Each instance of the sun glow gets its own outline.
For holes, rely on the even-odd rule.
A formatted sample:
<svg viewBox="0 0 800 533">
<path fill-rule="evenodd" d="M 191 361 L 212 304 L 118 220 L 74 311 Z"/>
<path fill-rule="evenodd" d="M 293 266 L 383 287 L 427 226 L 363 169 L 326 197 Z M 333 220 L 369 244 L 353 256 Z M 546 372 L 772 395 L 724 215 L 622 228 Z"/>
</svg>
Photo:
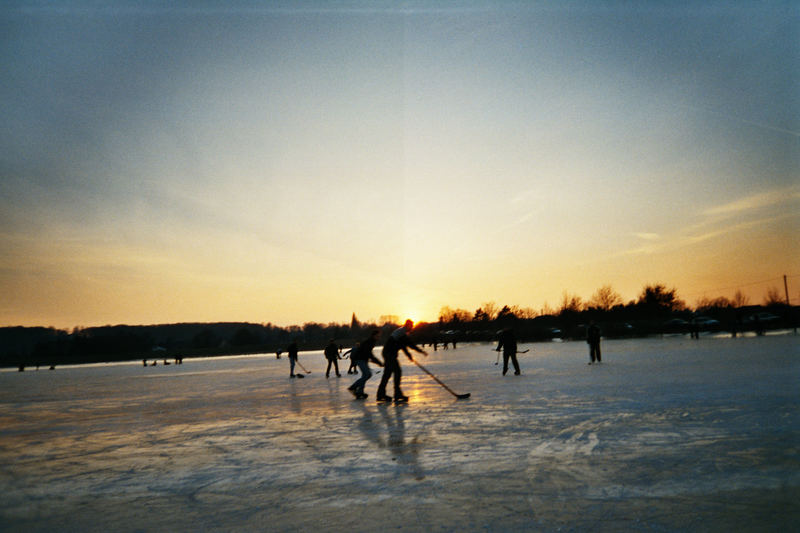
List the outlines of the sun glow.
<svg viewBox="0 0 800 533">
<path fill-rule="evenodd" d="M 434 331 L 445 308 L 470 317 L 486 302 L 549 313 L 568 292 L 584 301 L 608 284 L 627 301 L 637 298 L 646 284 L 664 283 L 692 306 L 700 295 L 733 297 L 740 286 L 753 305 L 761 302 L 768 288 L 760 280 L 784 290 L 782 275 L 800 274 L 800 185 L 796 184 L 798 129 L 786 69 L 796 63 L 795 47 L 786 45 L 786 8 L 781 4 L 725 9 L 725 16 L 697 16 L 692 4 L 636 12 L 636 22 L 648 31 L 618 31 L 629 10 L 623 4 L 597 12 L 587 0 L 543 11 L 518 1 L 472 9 L 425 9 L 418 16 L 373 1 L 369 10 L 341 7 L 252 10 L 246 1 L 224 8 L 147 9 L 148 24 L 115 8 L 81 8 L 53 18 L 49 8 L 0 8 L 0 27 L 6 28 L 0 54 L 5 75 L 0 93 L 9 135 L 0 135 L 0 192 L 5 200 L 0 226 L 0 326 L 53 326 L 61 329 L 118 324 L 245 322 L 279 326 L 349 322 L 353 314 L 367 323 L 428 323 Z M 204 26 L 225 28 L 220 32 L 197 32 Z M 792 301 L 799 293 L 787 280 Z M 143 79 L 154 89 L 138 90 Z"/>
<path fill-rule="evenodd" d="M 406 320 L 410 320 L 416 325 L 420 320 L 421 315 L 419 312 L 415 311 L 409 311 L 400 317 L 402 322 L 405 322 Z"/>
</svg>

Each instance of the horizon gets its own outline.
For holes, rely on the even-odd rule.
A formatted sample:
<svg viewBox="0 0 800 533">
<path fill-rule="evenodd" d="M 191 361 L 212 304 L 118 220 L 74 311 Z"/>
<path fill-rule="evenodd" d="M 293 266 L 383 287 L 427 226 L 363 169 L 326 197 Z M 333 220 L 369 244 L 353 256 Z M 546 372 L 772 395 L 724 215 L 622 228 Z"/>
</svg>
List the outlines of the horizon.
<svg viewBox="0 0 800 533">
<path fill-rule="evenodd" d="M 685 1 L 662 5 L 577 1 L 566 4 L 472 1 L 391 3 L 241 0 L 231 3 L 118 3 L 105 7 L 77 0 L 0 9 L 5 36 L 0 56 L 6 77 L 0 89 L 0 105 L 6 126 L 0 134 L 0 293 L 0 325 L 70 328 L 120 324 L 243 322 L 287 325 L 377 320 L 385 314 L 433 323 L 444 306 L 473 312 L 487 302 L 532 309 L 557 308 L 566 294 L 586 301 L 608 284 L 627 304 L 648 285 L 663 284 L 691 307 L 701 298 L 732 297 L 739 290 L 756 306 L 788 276 L 790 303 L 800 302 L 800 175 L 800 106 L 797 98 L 799 5 L 776 3 L 750 5 Z"/>
<path fill-rule="evenodd" d="M 488 301 L 473 310 L 443 306 L 435 319 L 415 319 L 411 317 L 392 314 L 383 314 L 378 318 L 360 318 L 353 312 L 350 319 L 339 322 L 335 321 L 306 321 L 289 324 L 278 324 L 270 322 L 260 322 L 251 320 L 185 321 L 150 323 L 111 323 L 87 325 L 58 326 L 37 324 L 33 325 L 0 325 L 0 328 L 13 328 L 17 327 L 54 329 L 68 332 L 78 330 L 112 327 L 151 327 L 190 324 L 249 324 L 284 329 L 314 324 L 325 326 L 348 326 L 354 317 L 361 326 L 371 326 L 400 325 L 407 319 L 411 319 L 415 326 L 422 324 L 432 324 L 441 322 L 441 313 L 446 310 L 452 312 L 468 312 L 474 318 L 476 312 L 489 309 L 496 315 L 505 306 L 509 307 L 512 313 L 520 311 L 524 313 L 532 312 L 533 316 L 518 316 L 517 318 L 528 319 L 544 317 L 558 317 L 562 311 L 561 307 L 544 307 L 540 309 Z M 769 295 L 761 301 L 753 301 L 741 291 L 740 295 L 745 299 L 738 305 L 734 298 L 728 298 L 724 296 L 710 297 L 705 296 L 709 291 L 704 291 L 704 296 L 693 305 L 682 298 L 676 288 L 661 285 L 665 290 L 675 292 L 676 302 L 686 307 L 672 311 L 677 314 L 688 312 L 695 314 L 706 304 L 714 305 L 715 301 L 725 300 L 730 307 L 738 309 L 759 308 L 768 308 L 777 302 L 769 302 Z M 564 297 L 571 299 L 577 298 L 580 305 L 579 313 L 590 313 L 595 311 L 603 313 L 612 313 L 618 307 L 625 307 L 638 304 L 639 297 L 627 300 L 620 299 L 612 309 L 600 309 L 590 306 L 590 299 L 585 299 L 577 295 L 565 292 Z M 777 292 L 777 286 L 770 286 L 767 292 L 774 292 L 779 298 L 778 305 L 786 305 L 784 292 Z M 792 307 L 800 306 L 800 297 L 789 299 L 788 305 Z M 758 282 L 753 285 L 763 285 L 783 278 Z M 498 316 L 492 316 L 489 321 L 496 321 Z M 799 278 L 800 274 L 786 278 Z M 562 300 L 561 305 L 567 303 Z"/>
</svg>

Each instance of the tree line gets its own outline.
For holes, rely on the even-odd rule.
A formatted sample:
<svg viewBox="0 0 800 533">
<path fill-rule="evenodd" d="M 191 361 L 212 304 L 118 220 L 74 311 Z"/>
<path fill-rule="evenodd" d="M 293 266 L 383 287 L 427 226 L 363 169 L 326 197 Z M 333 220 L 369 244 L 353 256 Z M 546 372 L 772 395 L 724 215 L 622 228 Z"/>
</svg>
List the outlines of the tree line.
<svg viewBox="0 0 800 533">
<path fill-rule="evenodd" d="M 290 342 L 298 341 L 302 350 L 322 349 L 331 339 L 349 348 L 355 341 L 367 336 L 372 329 L 378 329 L 387 334 L 398 325 L 390 323 L 380 324 L 362 323 L 354 316 L 350 324 L 308 322 L 301 326 L 280 327 L 270 323 L 264 324 L 242 322 L 218 323 L 188 323 L 149 325 L 112 325 L 85 328 L 77 327 L 71 331 L 40 327 L 0 327 L 0 366 L 25 367 L 143 359 L 156 360 L 178 357 L 198 357 L 278 352 L 286 349 Z"/>
<path fill-rule="evenodd" d="M 554 338 L 581 339 L 590 320 L 600 324 L 606 337 L 641 336 L 663 333 L 688 333 L 691 329 L 736 331 L 775 327 L 796 327 L 797 309 L 780 300 L 778 291 L 770 291 L 763 305 L 753 305 L 739 292 L 732 298 L 702 299 L 692 310 L 678 296 L 676 289 L 660 284 L 646 285 L 637 299 L 626 303 L 610 285 L 603 286 L 587 301 L 565 292 L 557 310 L 545 306 L 541 311 L 490 302 L 473 311 L 442 307 L 437 322 L 416 324 L 414 334 L 418 343 L 491 341 L 502 327 L 513 327 L 520 341 L 541 341 Z M 32 366 L 144 359 L 157 359 L 278 352 L 294 341 L 298 341 L 302 350 L 320 350 L 332 339 L 347 349 L 374 329 L 381 330 L 383 340 L 401 322 L 399 317 L 392 315 L 381 316 L 380 323 L 360 322 L 354 313 L 349 324 L 307 322 L 301 326 L 280 327 L 273 325 L 236 322 L 216 323 L 188 323 L 132 326 L 120 325 L 84 328 L 76 327 L 71 331 L 40 327 L 0 327 L 0 367 Z"/>
<path fill-rule="evenodd" d="M 637 299 L 624 303 L 623 298 L 609 285 L 602 286 L 586 302 L 579 296 L 564 292 L 559 306 L 555 309 L 546 304 L 539 313 L 529 307 L 510 306 L 506 305 L 500 308 L 493 302 L 486 303 L 473 312 L 466 310 L 443 307 L 438 320 L 447 322 L 454 321 L 469 322 L 501 319 L 507 316 L 523 319 L 532 319 L 538 316 L 559 315 L 574 313 L 587 313 L 591 314 L 606 313 L 613 311 L 628 310 L 624 314 L 647 318 L 662 316 L 676 312 L 716 312 L 721 309 L 740 309 L 750 307 L 750 299 L 738 290 L 732 298 L 720 297 L 712 299 L 704 297 L 699 299 L 693 310 L 679 297 L 675 288 L 668 288 L 663 284 L 651 284 L 644 287 Z M 765 296 L 763 306 L 769 308 L 780 307 L 786 304 L 777 288 L 770 288 Z"/>
<path fill-rule="evenodd" d="M 693 309 L 679 297 L 676 288 L 668 288 L 663 284 L 650 284 L 643 288 L 637 299 L 625 303 L 620 295 L 609 285 L 602 286 L 586 301 L 576 295 L 564 291 L 559 307 L 554 309 L 546 304 L 539 313 L 532 309 L 505 305 L 501 307 L 492 302 L 486 303 L 474 311 L 444 307 L 440 310 L 439 323 L 455 330 L 465 326 L 470 331 L 490 331 L 494 327 L 515 327 L 519 339 L 531 341 L 544 340 L 557 336 L 563 339 L 583 339 L 587 325 L 591 320 L 601 324 L 605 337 L 640 336 L 668 333 L 690 333 L 694 331 L 728 331 L 732 333 L 797 326 L 797 309 L 789 305 L 776 289 L 769 289 L 762 305 L 751 305 L 749 299 L 740 290 L 731 298 L 701 298 Z"/>
</svg>

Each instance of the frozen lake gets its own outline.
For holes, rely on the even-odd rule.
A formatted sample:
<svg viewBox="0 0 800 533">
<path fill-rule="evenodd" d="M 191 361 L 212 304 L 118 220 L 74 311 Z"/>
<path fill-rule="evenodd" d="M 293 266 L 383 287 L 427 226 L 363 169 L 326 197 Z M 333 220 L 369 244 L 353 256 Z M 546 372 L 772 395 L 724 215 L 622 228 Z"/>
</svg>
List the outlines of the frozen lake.
<svg viewBox="0 0 800 533">
<path fill-rule="evenodd" d="M 582 531 L 782 531 L 800 524 L 800 337 L 787 335 L 737 339 L 673 337 L 603 342 L 604 365 L 589 366 L 587 344 L 579 342 L 520 345 L 523 376 L 501 376 L 492 344 L 460 345 L 457 350 L 431 352 L 419 361 L 458 393 L 471 392 L 471 399 L 458 401 L 413 364 L 401 357 L 408 405 L 374 403 L 379 374 L 367 383 L 368 401 L 354 401 L 347 388 L 354 379 L 342 370 L 342 377 L 325 379 L 323 355 L 301 352 L 300 363 L 313 372 L 304 379 L 288 379 L 288 360 L 273 355 L 185 360 L 183 365 L 144 367 L 140 363 L 60 367 L 53 371 L 0 372 L 0 531 L 468 531 L 485 530 Z"/>
</svg>

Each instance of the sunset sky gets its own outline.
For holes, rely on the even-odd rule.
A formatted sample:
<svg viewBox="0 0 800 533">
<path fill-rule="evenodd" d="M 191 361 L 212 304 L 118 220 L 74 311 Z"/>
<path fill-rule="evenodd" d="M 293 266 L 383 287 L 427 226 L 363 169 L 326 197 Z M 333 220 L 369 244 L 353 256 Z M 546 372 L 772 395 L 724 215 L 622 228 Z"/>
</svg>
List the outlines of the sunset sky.
<svg viewBox="0 0 800 533">
<path fill-rule="evenodd" d="M 0 313 L 0 325 L 80 326 L 201 321 L 251 321 L 284 325 L 378 319 L 382 314 L 435 321 L 442 306 L 474 310 L 487 301 L 530 308 L 558 307 L 565 291 L 586 299 L 608 283 L 628 302 L 647 284 L 663 282 L 691 305 L 700 297 L 732 296 L 739 288 L 756 304 L 788 274 L 790 298 L 800 304 L 800 6 L 795 2 L 619 2 L 357 1 L 335 2 L 109 2 L 9 2 L 0 9 Z"/>
</svg>

